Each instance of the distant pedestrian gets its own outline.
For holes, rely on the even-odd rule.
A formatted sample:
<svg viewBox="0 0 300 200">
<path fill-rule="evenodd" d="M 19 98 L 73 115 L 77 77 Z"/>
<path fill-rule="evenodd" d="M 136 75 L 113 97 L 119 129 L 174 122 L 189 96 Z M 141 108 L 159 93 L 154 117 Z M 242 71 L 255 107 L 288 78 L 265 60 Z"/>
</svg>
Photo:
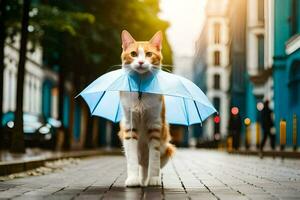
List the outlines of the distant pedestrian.
<svg viewBox="0 0 300 200">
<path fill-rule="evenodd" d="M 233 141 L 233 148 L 236 150 L 238 150 L 240 146 L 240 138 L 242 125 L 241 118 L 239 113 L 239 109 L 237 107 L 233 107 L 231 110 L 231 113 L 229 123 L 229 134 L 232 135 Z"/>
<path fill-rule="evenodd" d="M 261 112 L 261 118 L 263 133 L 263 139 L 260 146 L 261 151 L 262 151 L 265 145 L 267 138 L 270 137 L 270 141 L 272 150 L 276 149 L 275 148 L 275 131 L 270 131 L 273 130 L 274 130 L 274 123 L 272 117 L 272 111 L 269 107 L 269 101 L 267 100 L 264 102 L 264 106 Z"/>
</svg>

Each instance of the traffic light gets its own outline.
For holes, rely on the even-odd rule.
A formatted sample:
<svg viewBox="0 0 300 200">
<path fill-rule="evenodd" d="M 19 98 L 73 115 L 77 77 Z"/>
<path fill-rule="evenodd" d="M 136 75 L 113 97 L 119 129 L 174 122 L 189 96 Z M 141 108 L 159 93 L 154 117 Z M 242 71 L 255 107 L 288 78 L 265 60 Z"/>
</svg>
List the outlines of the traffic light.
<svg viewBox="0 0 300 200">
<path fill-rule="evenodd" d="M 220 117 L 221 116 L 218 115 L 214 116 L 214 140 L 220 140 Z"/>
<path fill-rule="evenodd" d="M 220 118 L 219 115 L 216 115 L 214 118 L 214 122 L 217 124 L 221 123 L 220 122 Z"/>
</svg>

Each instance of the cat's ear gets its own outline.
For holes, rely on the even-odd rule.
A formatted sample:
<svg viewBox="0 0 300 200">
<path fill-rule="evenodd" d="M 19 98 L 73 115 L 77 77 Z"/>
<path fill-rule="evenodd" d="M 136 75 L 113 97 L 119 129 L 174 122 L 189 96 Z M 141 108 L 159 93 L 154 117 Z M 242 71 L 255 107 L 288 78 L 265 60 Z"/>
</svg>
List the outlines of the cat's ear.
<svg viewBox="0 0 300 200">
<path fill-rule="evenodd" d="M 122 42 L 122 46 L 123 50 L 126 50 L 129 45 L 135 42 L 134 38 L 132 37 L 128 31 L 124 30 L 123 29 L 121 36 Z"/>
<path fill-rule="evenodd" d="M 153 45 L 160 51 L 162 47 L 162 44 L 163 36 L 161 31 L 158 31 L 151 39 L 149 42 Z"/>
</svg>

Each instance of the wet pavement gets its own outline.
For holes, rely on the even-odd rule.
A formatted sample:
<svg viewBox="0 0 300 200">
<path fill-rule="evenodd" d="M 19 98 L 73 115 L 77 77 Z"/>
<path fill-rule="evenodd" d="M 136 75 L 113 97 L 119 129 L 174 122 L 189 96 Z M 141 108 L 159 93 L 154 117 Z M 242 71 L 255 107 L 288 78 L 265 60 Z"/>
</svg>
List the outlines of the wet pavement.
<svg viewBox="0 0 300 200">
<path fill-rule="evenodd" d="M 138 199 L 206 199 L 204 200 L 214 199 L 300 199 L 300 160 L 294 160 L 275 158 L 277 159 L 267 158 L 261 159 L 257 157 L 253 156 L 231 155 L 224 152 L 203 150 L 178 150 L 174 158 L 162 171 L 162 187 L 134 188 L 128 188 L 124 187 L 124 182 L 126 177 L 125 168 L 125 158 L 122 156 L 100 156 L 83 159 L 75 165 L 70 165 L 59 171 L 55 171 L 45 175 L 24 177 L 0 182 L 0 199 L 127 199 L 131 200 Z"/>
</svg>

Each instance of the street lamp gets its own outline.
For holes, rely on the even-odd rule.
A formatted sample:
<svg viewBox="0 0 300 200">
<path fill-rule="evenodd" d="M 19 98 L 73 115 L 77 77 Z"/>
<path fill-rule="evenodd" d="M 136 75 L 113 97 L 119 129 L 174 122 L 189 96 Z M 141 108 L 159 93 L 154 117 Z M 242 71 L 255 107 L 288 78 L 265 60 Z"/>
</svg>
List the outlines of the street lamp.
<svg viewBox="0 0 300 200">
<path fill-rule="evenodd" d="M 239 113 L 239 109 L 237 107 L 233 107 L 231 108 L 231 112 L 233 115 L 237 115 Z"/>
<path fill-rule="evenodd" d="M 262 111 L 264 107 L 264 106 L 263 102 L 258 102 L 256 106 L 258 111 Z"/>
</svg>

